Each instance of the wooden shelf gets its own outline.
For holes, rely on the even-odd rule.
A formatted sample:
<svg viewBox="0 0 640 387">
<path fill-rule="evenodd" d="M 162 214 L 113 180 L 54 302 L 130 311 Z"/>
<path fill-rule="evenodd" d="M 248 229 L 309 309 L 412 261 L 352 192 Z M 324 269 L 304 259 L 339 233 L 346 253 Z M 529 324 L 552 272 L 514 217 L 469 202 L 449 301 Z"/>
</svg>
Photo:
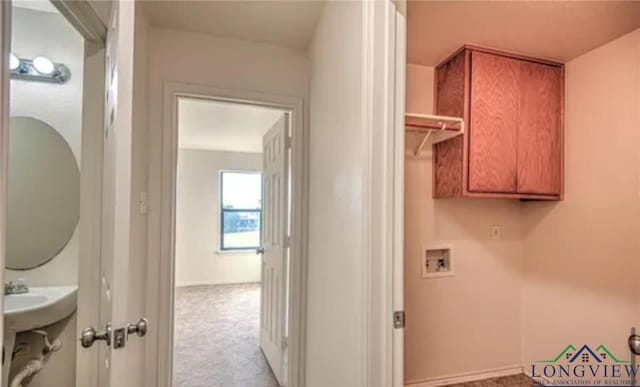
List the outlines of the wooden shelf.
<svg viewBox="0 0 640 387">
<path fill-rule="evenodd" d="M 418 157 L 426 145 L 439 143 L 464 134 L 464 122 L 463 118 L 444 116 L 419 114 L 415 113 L 405 113 L 405 131 L 411 133 L 419 133 L 424 135 L 418 146 L 413 152 L 414 156 Z"/>
</svg>

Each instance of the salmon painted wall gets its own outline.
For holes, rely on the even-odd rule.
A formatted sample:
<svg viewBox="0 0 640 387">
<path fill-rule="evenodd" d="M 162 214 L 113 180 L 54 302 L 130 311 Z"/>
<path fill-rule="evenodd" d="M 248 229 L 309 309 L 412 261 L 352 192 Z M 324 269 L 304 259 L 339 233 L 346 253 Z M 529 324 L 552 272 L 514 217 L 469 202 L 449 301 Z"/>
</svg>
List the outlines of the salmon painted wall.
<svg viewBox="0 0 640 387">
<path fill-rule="evenodd" d="M 528 203 L 524 206 L 525 222 L 525 275 L 523 298 L 523 365 L 530 370 L 531 361 L 553 357 L 569 344 L 605 345 L 619 358 L 630 358 L 626 343 L 631 326 L 640 327 L 638 312 L 640 304 L 640 193 L 638 184 L 640 173 L 640 29 L 570 61 L 566 66 L 565 186 L 565 201 L 558 203 Z"/>
<path fill-rule="evenodd" d="M 408 155 L 405 162 L 405 306 L 407 317 L 405 344 L 405 379 L 407 383 L 443 382 L 451 378 L 501 371 L 518 372 L 521 362 L 521 302 L 523 254 L 522 202 L 511 200 L 481 199 L 432 200 L 432 155 L 430 149 L 418 159 Z M 433 67 L 409 65 L 407 69 L 407 112 L 432 114 L 433 88 Z M 420 259 L 423 245 L 442 243 L 452 245 L 455 276 L 435 279 L 422 279 Z M 491 225 L 501 225 L 502 239 L 492 240 Z M 419 139 L 408 137 L 407 142 L 413 147 Z"/>
</svg>

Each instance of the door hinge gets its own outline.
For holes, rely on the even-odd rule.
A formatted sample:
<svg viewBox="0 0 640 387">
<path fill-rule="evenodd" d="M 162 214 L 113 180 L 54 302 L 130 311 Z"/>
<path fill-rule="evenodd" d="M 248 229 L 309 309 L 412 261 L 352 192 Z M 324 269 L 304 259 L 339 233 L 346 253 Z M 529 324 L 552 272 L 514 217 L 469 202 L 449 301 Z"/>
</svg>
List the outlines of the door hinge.
<svg viewBox="0 0 640 387">
<path fill-rule="evenodd" d="M 291 148 L 292 144 L 292 138 L 291 136 L 287 136 L 285 142 L 285 144 L 287 149 Z"/>
<path fill-rule="evenodd" d="M 405 326 L 405 312 L 403 311 L 395 311 L 393 314 L 393 320 L 394 328 L 397 329 L 403 329 Z"/>
</svg>

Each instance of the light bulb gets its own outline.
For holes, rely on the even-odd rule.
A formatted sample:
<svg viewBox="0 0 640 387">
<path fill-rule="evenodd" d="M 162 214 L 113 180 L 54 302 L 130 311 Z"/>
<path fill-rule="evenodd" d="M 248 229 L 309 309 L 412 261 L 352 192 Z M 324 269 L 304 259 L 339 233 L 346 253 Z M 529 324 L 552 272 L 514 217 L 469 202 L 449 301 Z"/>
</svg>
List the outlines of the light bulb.
<svg viewBox="0 0 640 387">
<path fill-rule="evenodd" d="M 10 70 L 15 70 L 19 68 L 20 66 L 20 61 L 17 57 L 17 56 L 12 53 L 10 53 L 10 57 L 9 66 Z"/>
<path fill-rule="evenodd" d="M 55 71 L 55 67 L 53 62 L 49 59 L 45 57 L 39 56 L 33 59 L 33 66 L 38 73 L 45 75 L 51 75 Z"/>
</svg>

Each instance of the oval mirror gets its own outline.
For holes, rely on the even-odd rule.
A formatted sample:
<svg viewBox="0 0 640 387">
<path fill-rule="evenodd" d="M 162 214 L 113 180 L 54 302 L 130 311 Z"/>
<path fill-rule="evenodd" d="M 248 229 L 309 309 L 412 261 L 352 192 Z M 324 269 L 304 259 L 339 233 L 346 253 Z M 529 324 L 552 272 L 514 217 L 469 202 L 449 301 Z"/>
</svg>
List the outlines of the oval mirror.
<svg viewBox="0 0 640 387">
<path fill-rule="evenodd" d="M 8 196 L 6 268 L 22 270 L 38 267 L 49 261 L 64 249 L 74 232 L 79 219 L 80 181 L 80 172 L 73 153 L 69 145 L 59 132 L 44 122 L 30 117 L 11 117 L 10 121 L 9 138 L 9 171 Z"/>
</svg>

